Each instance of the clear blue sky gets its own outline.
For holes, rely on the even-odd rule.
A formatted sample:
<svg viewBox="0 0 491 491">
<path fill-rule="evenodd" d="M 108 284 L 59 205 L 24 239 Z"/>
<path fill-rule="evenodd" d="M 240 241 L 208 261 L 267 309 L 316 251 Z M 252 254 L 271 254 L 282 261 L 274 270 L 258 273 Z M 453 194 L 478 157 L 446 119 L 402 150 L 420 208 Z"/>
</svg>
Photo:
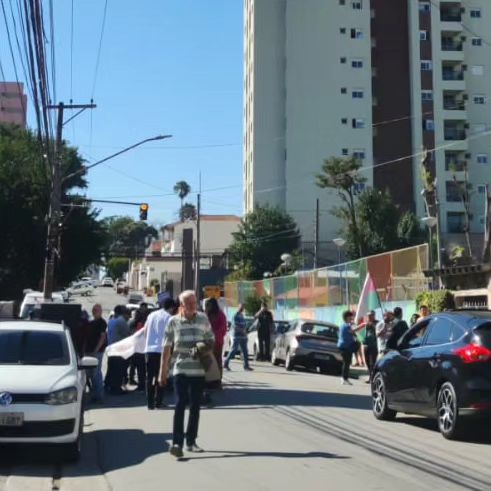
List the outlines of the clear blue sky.
<svg viewBox="0 0 491 491">
<path fill-rule="evenodd" d="M 96 168 L 89 174 L 88 196 L 95 198 L 118 198 L 131 201 L 147 201 L 150 205 L 149 222 L 161 224 L 174 220 L 179 205 L 177 197 L 171 195 L 158 197 L 151 195 L 171 194 L 174 182 L 186 179 L 196 191 L 202 171 L 203 213 L 241 213 L 242 209 L 242 0 L 109 0 L 99 69 L 95 86 L 94 102 L 99 106 L 91 114 L 87 111 L 65 127 L 64 137 L 80 149 L 81 154 L 90 162 L 104 157 L 138 141 L 159 134 L 173 134 L 174 138 L 141 147 Z M 73 99 L 75 103 L 87 103 L 91 99 L 104 4 L 104 0 L 74 0 Z M 54 0 L 55 14 L 57 100 L 68 103 L 71 96 L 70 77 L 71 0 Z M 5 45 L 3 17 L 0 21 L 0 54 L 7 77 L 14 79 L 11 60 Z M 102 207 L 102 215 L 127 214 L 137 217 L 137 208 L 106 205 Z M 34 127 L 34 117 L 30 111 L 29 124 Z M 205 190 L 222 187 L 229 188 L 211 192 Z"/>
</svg>

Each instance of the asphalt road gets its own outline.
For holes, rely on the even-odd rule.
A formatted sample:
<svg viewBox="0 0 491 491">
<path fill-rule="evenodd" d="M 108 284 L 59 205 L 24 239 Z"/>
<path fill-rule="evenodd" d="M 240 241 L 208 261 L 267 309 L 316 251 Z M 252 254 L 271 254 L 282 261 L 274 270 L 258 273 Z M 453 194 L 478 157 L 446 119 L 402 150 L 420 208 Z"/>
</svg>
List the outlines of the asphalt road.
<svg viewBox="0 0 491 491">
<path fill-rule="evenodd" d="M 155 490 L 170 487 L 181 490 L 326 490 L 455 490 L 460 489 L 483 490 L 491 489 L 491 430 L 475 428 L 466 442 L 448 442 L 440 436 L 434 423 L 423 418 L 401 415 L 392 423 L 378 422 L 372 417 L 368 386 L 360 379 L 351 387 L 341 386 L 337 377 L 301 372 L 286 372 L 284 368 L 261 364 L 254 364 L 255 372 L 243 372 L 237 360 L 225 375 L 225 390 L 214 396 L 215 407 L 202 411 L 199 443 L 207 452 L 176 462 L 168 453 L 172 422 L 172 408 L 149 412 L 144 405 L 144 395 L 136 393 L 121 397 L 108 397 L 103 405 L 89 407 L 86 414 L 83 457 L 77 466 L 54 463 L 50 453 L 41 449 L 27 453 L 23 449 L 0 462 L 0 490 L 43 490 L 98 491 Z M 104 301 L 118 303 L 114 294 L 108 291 L 98 295 Z"/>
</svg>

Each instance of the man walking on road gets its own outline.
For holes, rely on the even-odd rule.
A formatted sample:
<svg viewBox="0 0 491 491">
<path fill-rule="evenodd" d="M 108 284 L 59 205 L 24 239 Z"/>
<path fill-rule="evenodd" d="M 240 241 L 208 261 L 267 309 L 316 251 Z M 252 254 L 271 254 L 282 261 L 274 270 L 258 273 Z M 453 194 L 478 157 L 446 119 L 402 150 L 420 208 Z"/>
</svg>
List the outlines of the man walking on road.
<svg viewBox="0 0 491 491">
<path fill-rule="evenodd" d="M 262 304 L 261 309 L 256 313 L 255 318 L 258 324 L 257 327 L 258 338 L 259 348 L 259 360 L 264 361 L 270 361 L 270 354 L 271 332 L 273 328 L 273 318 L 272 314 L 268 309 L 267 302 L 263 301 Z"/>
<path fill-rule="evenodd" d="M 206 315 L 197 311 L 197 299 L 193 290 L 185 290 L 179 297 L 181 308 L 181 312 L 170 319 L 165 332 L 163 347 L 163 354 L 159 377 L 159 383 L 163 388 L 167 384 L 172 345 L 174 348 L 175 363 L 173 371 L 176 399 L 173 429 L 173 443 L 170 449 L 170 453 L 177 458 L 182 458 L 184 441 L 186 437 L 186 450 L 190 452 L 202 452 L 203 450 L 197 445 L 196 440 L 198 433 L 200 410 L 205 382 L 205 371 L 200 360 L 200 354 L 205 350 L 213 350 L 214 338 L 209 321 Z M 185 435 L 184 433 L 184 424 L 185 408 L 189 403 L 189 418 Z"/>
<path fill-rule="evenodd" d="M 251 371 L 253 370 L 249 365 L 247 339 L 246 322 L 243 315 L 244 306 L 241 304 L 233 320 L 233 337 L 232 346 L 224 363 L 224 368 L 227 370 L 231 370 L 229 365 L 231 358 L 232 360 L 239 351 L 239 347 L 242 352 L 243 358 L 244 370 Z"/>
<path fill-rule="evenodd" d="M 176 302 L 171 298 L 166 298 L 163 302 L 160 310 L 151 313 L 147 319 L 144 327 L 146 340 L 145 345 L 146 379 L 147 407 L 151 410 L 162 407 L 163 403 L 164 389 L 158 383 L 158 379 L 161 363 L 162 347 L 166 328 L 171 316 L 175 314 L 176 308 Z"/>
<path fill-rule="evenodd" d="M 102 306 L 95 303 L 92 309 L 93 318 L 89 323 L 87 332 L 84 343 L 84 355 L 97 358 L 99 366 L 89 371 L 88 375 L 91 383 L 92 401 L 97 402 L 103 400 L 103 388 L 102 361 L 106 344 L 106 335 L 107 323 L 102 317 Z"/>
</svg>

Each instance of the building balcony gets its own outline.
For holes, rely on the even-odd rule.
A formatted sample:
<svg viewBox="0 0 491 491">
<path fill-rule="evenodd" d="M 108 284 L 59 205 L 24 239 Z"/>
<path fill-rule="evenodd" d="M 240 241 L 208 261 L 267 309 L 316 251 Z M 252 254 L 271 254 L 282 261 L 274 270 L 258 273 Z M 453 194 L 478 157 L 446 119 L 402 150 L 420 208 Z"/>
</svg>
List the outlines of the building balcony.
<svg viewBox="0 0 491 491">
<path fill-rule="evenodd" d="M 461 1 L 455 1 L 451 2 L 446 0 L 445 2 L 441 2 L 440 7 L 440 21 L 445 22 L 460 23 L 462 20 L 462 6 Z"/>
<path fill-rule="evenodd" d="M 442 72 L 442 79 L 445 81 L 463 81 L 464 79 L 464 71 L 462 70 L 443 69 Z"/>
<path fill-rule="evenodd" d="M 467 132 L 466 129 L 462 128 L 453 128 L 445 127 L 444 132 L 444 139 L 447 141 L 461 141 L 466 140 L 467 136 Z"/>
<path fill-rule="evenodd" d="M 442 51 L 463 51 L 463 42 L 459 40 L 456 40 L 442 39 L 442 42 L 441 47 Z"/>
<path fill-rule="evenodd" d="M 449 111 L 465 111 L 466 109 L 466 105 L 465 101 L 456 99 L 446 99 L 445 97 L 443 104 L 443 109 Z"/>
</svg>

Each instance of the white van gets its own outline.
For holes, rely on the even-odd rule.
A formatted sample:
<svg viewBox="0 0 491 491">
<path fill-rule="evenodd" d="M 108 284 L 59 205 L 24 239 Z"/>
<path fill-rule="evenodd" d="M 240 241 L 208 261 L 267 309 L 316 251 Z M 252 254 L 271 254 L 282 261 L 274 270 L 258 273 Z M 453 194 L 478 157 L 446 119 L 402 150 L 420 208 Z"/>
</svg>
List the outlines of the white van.
<svg viewBox="0 0 491 491">
<path fill-rule="evenodd" d="M 24 319 L 29 318 L 30 313 L 38 306 L 44 302 L 44 293 L 37 291 L 31 291 L 25 295 L 19 311 L 19 317 Z M 52 293 L 52 300 L 56 302 L 63 302 L 64 300 L 60 293 Z"/>
</svg>

